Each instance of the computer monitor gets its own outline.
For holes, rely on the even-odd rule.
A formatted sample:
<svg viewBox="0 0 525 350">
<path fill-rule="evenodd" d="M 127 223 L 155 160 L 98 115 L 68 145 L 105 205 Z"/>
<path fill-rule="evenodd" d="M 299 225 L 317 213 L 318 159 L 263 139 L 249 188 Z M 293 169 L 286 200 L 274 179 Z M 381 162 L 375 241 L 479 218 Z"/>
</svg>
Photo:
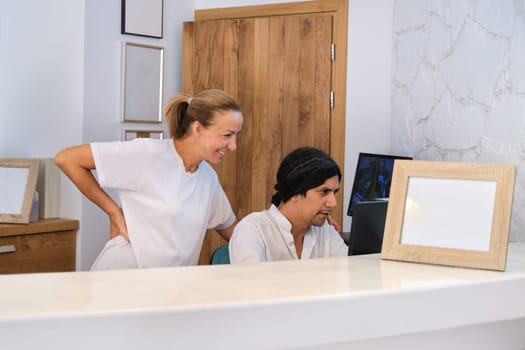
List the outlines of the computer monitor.
<svg viewBox="0 0 525 350">
<path fill-rule="evenodd" d="M 366 201 L 386 200 L 389 196 L 391 182 L 392 178 L 394 162 L 397 159 L 412 159 L 412 157 L 395 155 L 367 153 L 360 152 L 359 155 L 353 184 L 350 201 L 347 211 L 348 216 L 353 216 L 353 204 L 357 202 Z"/>
<path fill-rule="evenodd" d="M 388 201 L 381 200 L 379 201 L 362 201 L 354 203 L 353 208 L 353 215 L 350 235 L 348 245 L 348 255 L 355 255 L 380 253 L 382 248 L 382 243 L 388 205 Z"/>
</svg>

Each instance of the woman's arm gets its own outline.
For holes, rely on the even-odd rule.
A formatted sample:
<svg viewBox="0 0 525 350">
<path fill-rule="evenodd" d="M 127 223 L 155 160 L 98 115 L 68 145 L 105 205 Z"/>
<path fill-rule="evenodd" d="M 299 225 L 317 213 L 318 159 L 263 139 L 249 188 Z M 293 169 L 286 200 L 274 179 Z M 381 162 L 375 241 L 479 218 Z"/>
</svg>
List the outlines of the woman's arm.
<svg viewBox="0 0 525 350">
<path fill-rule="evenodd" d="M 217 232 L 227 241 L 229 241 L 233 233 L 233 231 L 237 223 L 237 220 L 235 220 L 235 222 L 231 225 L 225 229 L 219 230 L 220 229 L 216 229 L 216 233 Z"/>
<path fill-rule="evenodd" d="M 129 240 L 123 212 L 117 204 L 100 186 L 91 172 L 95 167 L 93 155 L 89 144 L 85 144 L 66 148 L 57 153 L 54 159 L 55 163 L 83 194 L 106 213 L 109 217 L 110 221 L 110 239 L 120 234 L 126 239 Z"/>
</svg>

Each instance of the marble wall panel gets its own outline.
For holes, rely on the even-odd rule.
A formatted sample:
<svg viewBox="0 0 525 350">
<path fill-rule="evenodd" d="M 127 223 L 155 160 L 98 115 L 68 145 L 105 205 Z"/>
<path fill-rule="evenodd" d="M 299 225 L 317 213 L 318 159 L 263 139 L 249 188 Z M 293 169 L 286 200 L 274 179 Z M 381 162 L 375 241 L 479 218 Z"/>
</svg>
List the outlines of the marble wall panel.
<svg viewBox="0 0 525 350">
<path fill-rule="evenodd" d="M 417 159 L 490 163 L 512 163 L 518 166 L 514 198 L 511 228 L 511 241 L 525 241 L 525 0 L 395 0 L 393 19 L 392 124 L 392 152 L 397 153 L 411 153 Z"/>
</svg>

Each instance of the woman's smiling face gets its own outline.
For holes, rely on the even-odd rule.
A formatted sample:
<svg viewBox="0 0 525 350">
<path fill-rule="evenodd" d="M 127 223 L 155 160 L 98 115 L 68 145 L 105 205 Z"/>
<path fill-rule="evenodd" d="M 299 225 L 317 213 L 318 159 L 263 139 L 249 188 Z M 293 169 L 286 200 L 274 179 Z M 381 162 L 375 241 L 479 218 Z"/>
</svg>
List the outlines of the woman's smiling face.
<svg viewBox="0 0 525 350">
<path fill-rule="evenodd" d="M 228 151 L 235 151 L 237 147 L 237 136 L 242 129 L 243 119 L 242 113 L 231 110 L 219 111 L 214 112 L 214 117 L 212 123 L 206 128 L 202 127 L 200 130 L 200 136 L 202 155 L 203 159 L 215 165 L 220 163 Z"/>
</svg>

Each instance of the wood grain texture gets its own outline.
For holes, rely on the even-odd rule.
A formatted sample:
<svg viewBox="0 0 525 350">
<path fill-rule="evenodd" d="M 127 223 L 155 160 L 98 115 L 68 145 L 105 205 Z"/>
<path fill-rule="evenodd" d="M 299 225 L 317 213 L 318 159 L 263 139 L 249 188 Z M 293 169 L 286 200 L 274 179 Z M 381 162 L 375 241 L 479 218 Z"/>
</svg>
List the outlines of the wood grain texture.
<svg viewBox="0 0 525 350">
<path fill-rule="evenodd" d="M 293 14 L 298 14 L 321 13 L 332 12 L 346 9 L 348 5 L 346 0 L 318 0 L 312 1 L 274 4 L 239 7 L 234 7 L 210 9 L 195 10 L 195 19 L 199 20 L 248 18 L 255 17 L 266 17 Z"/>
<path fill-rule="evenodd" d="M 26 225 L 6 224 L 0 224 L 0 246 L 4 247 L 9 246 L 13 246 L 15 251 L 0 254 L 0 274 L 75 271 L 76 257 L 76 232 L 78 228 L 78 221 L 74 220 L 58 219 L 46 219 Z"/>
<path fill-rule="evenodd" d="M 79 226 L 79 222 L 77 220 L 73 220 L 57 218 L 47 218 L 49 219 L 44 219 L 28 224 L 7 224 L 9 223 L 0 224 L 0 237 L 10 236 L 15 235 L 21 235 L 41 233 L 55 231 L 77 230 Z"/>
<path fill-rule="evenodd" d="M 238 19 L 280 16 L 302 14 L 329 14 L 333 16 L 332 40 L 335 45 L 335 59 L 332 63 L 331 78 L 331 87 L 334 92 L 334 107 L 331 113 L 330 144 L 330 154 L 343 170 L 344 168 L 344 155 L 346 111 L 346 93 L 347 43 L 348 21 L 348 0 L 314 0 L 314 1 L 235 7 L 213 9 L 195 10 L 195 20 Z M 342 205 L 337 207 L 334 213 L 335 220 L 341 223 L 343 212 Z M 342 201 L 344 183 L 337 195 L 338 202 Z"/>
<path fill-rule="evenodd" d="M 215 167 L 221 182 L 236 214 L 239 219 L 252 212 L 267 208 L 274 193 L 275 175 L 282 158 L 298 146 L 312 146 L 320 148 L 330 154 L 343 170 L 344 143 L 333 144 L 332 134 L 342 133 L 344 141 L 344 117 L 334 124 L 329 104 L 329 96 L 333 83 L 333 63 L 330 59 L 330 45 L 333 39 L 335 13 L 284 15 L 250 18 L 206 20 L 185 24 L 183 47 L 193 53 L 183 52 L 183 76 L 192 78 L 183 78 L 183 90 L 191 93 L 210 88 L 222 88 L 237 98 L 243 108 L 244 124 L 238 139 L 238 150 L 226 156 L 222 164 Z M 199 264 L 207 264 L 214 249 L 225 242 L 215 232 L 211 231 L 206 234 Z M 341 223 L 342 202 L 333 213 L 336 220 Z"/>
</svg>

